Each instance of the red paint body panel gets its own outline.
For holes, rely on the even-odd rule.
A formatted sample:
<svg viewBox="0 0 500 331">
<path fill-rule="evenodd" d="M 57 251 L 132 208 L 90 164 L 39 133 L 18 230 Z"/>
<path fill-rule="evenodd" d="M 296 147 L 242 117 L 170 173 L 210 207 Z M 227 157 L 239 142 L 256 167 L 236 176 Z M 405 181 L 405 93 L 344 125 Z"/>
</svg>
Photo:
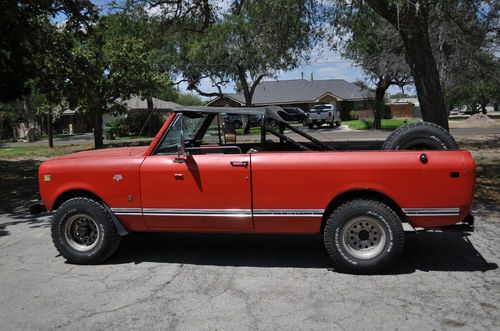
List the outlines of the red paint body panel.
<svg viewBox="0 0 500 331">
<path fill-rule="evenodd" d="M 71 190 L 86 190 L 98 196 L 109 208 L 133 209 L 134 216 L 115 212 L 126 228 L 133 231 L 237 232 L 282 233 L 316 233 L 320 231 L 324 211 L 333 200 L 341 194 L 355 190 L 371 190 L 385 195 L 403 209 L 414 208 L 460 208 L 457 216 L 408 216 L 412 225 L 420 227 L 432 227 L 448 225 L 462 221 L 470 212 L 475 176 L 473 159 L 468 151 L 425 151 L 429 161 L 424 165 L 419 159 L 420 151 L 288 152 L 263 152 L 251 154 L 212 154 L 188 156 L 185 163 L 174 162 L 174 155 L 156 156 L 151 154 L 172 120 L 171 115 L 149 147 L 132 147 L 80 152 L 44 162 L 39 169 L 40 193 L 47 208 L 51 210 L 58 197 Z M 44 175 L 51 175 L 51 181 L 44 181 Z M 459 173 L 458 179 L 451 176 L 451 172 Z"/>
<path fill-rule="evenodd" d="M 250 167 L 232 166 L 230 162 L 250 162 L 250 155 L 232 155 L 215 154 L 188 156 L 185 163 L 174 163 L 175 156 L 148 156 L 141 167 L 141 179 L 143 208 L 197 209 L 218 210 L 226 209 L 243 210 L 251 210 Z M 229 228 L 241 230 L 242 229 L 253 229 L 252 217 L 250 213 L 246 216 L 233 217 L 221 216 L 205 216 L 201 215 L 197 217 L 183 216 L 145 216 L 146 225 L 150 227 L 167 229 L 176 228 L 198 228 L 202 229 L 213 228 L 220 229 Z"/>
<path fill-rule="evenodd" d="M 255 228 L 255 232 L 260 233 L 301 233 L 305 234 L 312 233 L 319 233 L 321 225 L 322 217 L 278 217 L 274 216 L 272 217 L 255 217 L 254 220 Z"/>
<path fill-rule="evenodd" d="M 87 157 L 70 157 L 60 158 L 44 162 L 40 165 L 39 172 L 39 179 L 40 193 L 47 208 L 51 210 L 57 198 L 65 192 L 73 190 L 86 190 L 98 196 L 110 207 L 119 206 L 122 208 L 141 208 L 140 181 L 140 166 L 145 156 L 116 156 L 116 150 L 109 149 L 111 156 L 106 158 L 102 152 L 107 150 L 99 151 L 99 157 L 90 157 L 91 151 Z M 44 182 L 44 175 L 51 175 L 51 182 Z M 115 175 L 119 175 L 123 178 L 118 181 L 114 179 Z M 132 195 L 132 202 L 127 198 Z"/>
<path fill-rule="evenodd" d="M 130 231 L 135 231 L 140 232 L 145 231 L 146 228 L 144 223 L 143 216 L 141 215 L 117 215 L 118 218 L 122 223 L 125 227 L 127 229 Z"/>
<path fill-rule="evenodd" d="M 411 217 L 410 221 L 414 226 L 429 227 L 454 224 L 464 219 L 469 212 L 472 199 L 472 187 L 475 180 L 473 162 L 469 152 L 459 151 L 425 151 L 430 161 L 423 165 L 419 160 L 420 151 L 357 151 L 353 152 L 262 153 L 252 154 L 253 209 L 292 209 L 296 208 L 311 209 L 326 209 L 329 203 L 339 194 L 354 190 L 370 190 L 382 193 L 393 200 L 402 208 L 451 208 L 460 207 L 461 215 L 452 217 Z M 278 232 L 290 230 L 285 219 L 276 218 L 274 227 Z M 460 178 L 450 178 L 450 171 L 457 171 L 461 174 Z M 257 232 L 261 226 L 270 226 L 256 220 L 255 226 Z M 321 219 L 312 220 L 318 230 Z M 467 166 L 463 163 L 467 160 Z"/>
</svg>

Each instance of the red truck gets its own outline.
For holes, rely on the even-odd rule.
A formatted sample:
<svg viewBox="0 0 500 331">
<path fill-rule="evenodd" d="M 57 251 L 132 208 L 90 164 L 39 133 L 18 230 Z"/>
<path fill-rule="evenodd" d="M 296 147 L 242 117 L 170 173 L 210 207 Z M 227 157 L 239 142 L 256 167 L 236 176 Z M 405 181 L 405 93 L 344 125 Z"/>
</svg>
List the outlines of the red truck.
<svg viewBox="0 0 500 331">
<path fill-rule="evenodd" d="M 122 236 L 130 232 L 210 232 L 308 234 L 321 234 L 335 269 L 353 273 L 380 273 L 396 262 L 404 246 L 403 222 L 419 228 L 442 227 L 462 222 L 474 223 L 470 214 L 475 176 L 474 161 L 469 152 L 460 150 L 451 136 L 442 128 L 426 122 L 407 126 L 395 131 L 385 142 L 381 150 L 367 150 L 363 145 L 323 142 L 283 120 L 281 107 L 243 108 L 182 107 L 174 110 L 148 147 L 127 147 L 79 152 L 43 162 L 39 169 L 39 185 L 44 210 L 55 211 L 51 230 L 53 241 L 58 251 L 71 263 L 90 264 L 102 262 L 116 252 Z M 224 127 L 223 116 L 226 112 L 262 116 L 260 141 L 236 143 L 236 135 Z M 271 126 L 268 121 L 281 124 Z"/>
</svg>

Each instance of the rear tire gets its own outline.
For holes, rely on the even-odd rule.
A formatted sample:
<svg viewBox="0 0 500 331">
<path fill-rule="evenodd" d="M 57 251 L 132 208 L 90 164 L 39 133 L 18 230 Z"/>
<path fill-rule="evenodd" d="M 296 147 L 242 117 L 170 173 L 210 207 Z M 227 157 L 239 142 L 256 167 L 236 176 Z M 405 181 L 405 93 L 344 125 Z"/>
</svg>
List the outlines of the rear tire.
<svg viewBox="0 0 500 331">
<path fill-rule="evenodd" d="M 52 224 L 51 230 L 53 242 L 56 248 L 63 257 L 71 263 L 80 264 L 97 264 L 109 258 L 117 249 L 120 243 L 121 239 L 107 210 L 100 203 L 88 198 L 79 197 L 68 200 L 64 203 L 56 210 Z"/>
<path fill-rule="evenodd" d="M 308 124 L 309 129 L 313 129 L 314 128 L 314 124 Z"/>
<path fill-rule="evenodd" d="M 324 241 L 326 249 L 336 270 L 357 274 L 374 274 L 384 272 L 397 261 L 404 247 L 404 233 L 401 222 L 397 214 L 388 206 L 378 201 L 361 199 L 347 202 L 335 209 L 326 222 L 324 230 Z"/>
<path fill-rule="evenodd" d="M 402 126 L 391 133 L 384 143 L 381 149 L 384 150 L 445 150 L 449 149 L 454 150 L 459 149 L 459 147 L 452 135 L 446 130 L 440 126 L 433 123 L 425 122 L 419 122 Z"/>
</svg>

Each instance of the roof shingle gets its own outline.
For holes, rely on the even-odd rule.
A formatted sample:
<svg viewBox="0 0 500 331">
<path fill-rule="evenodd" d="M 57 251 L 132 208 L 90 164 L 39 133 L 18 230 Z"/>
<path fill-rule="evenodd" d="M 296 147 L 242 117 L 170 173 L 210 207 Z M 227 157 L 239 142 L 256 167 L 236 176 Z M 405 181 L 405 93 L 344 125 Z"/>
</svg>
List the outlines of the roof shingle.
<svg viewBox="0 0 500 331">
<path fill-rule="evenodd" d="M 310 81 L 308 80 L 296 79 L 298 80 L 269 81 L 263 81 L 257 86 L 253 97 L 253 105 L 262 105 L 286 103 L 311 103 L 328 93 L 343 100 L 355 101 L 369 98 L 373 98 L 373 93 L 354 84 L 341 79 L 321 80 Z M 228 97 L 236 100 L 243 104 L 245 100 L 242 93 L 226 93 Z"/>
</svg>

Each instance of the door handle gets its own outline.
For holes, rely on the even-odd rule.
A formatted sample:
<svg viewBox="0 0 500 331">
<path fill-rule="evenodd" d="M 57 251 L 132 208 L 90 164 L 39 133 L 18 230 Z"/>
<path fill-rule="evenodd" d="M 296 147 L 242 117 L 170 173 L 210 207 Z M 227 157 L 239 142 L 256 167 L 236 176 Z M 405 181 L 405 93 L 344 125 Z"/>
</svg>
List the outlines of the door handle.
<svg viewBox="0 0 500 331">
<path fill-rule="evenodd" d="M 248 166 L 248 161 L 231 161 L 230 164 L 234 167 L 242 167 L 247 168 Z"/>
</svg>

